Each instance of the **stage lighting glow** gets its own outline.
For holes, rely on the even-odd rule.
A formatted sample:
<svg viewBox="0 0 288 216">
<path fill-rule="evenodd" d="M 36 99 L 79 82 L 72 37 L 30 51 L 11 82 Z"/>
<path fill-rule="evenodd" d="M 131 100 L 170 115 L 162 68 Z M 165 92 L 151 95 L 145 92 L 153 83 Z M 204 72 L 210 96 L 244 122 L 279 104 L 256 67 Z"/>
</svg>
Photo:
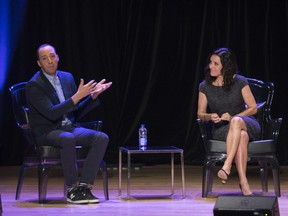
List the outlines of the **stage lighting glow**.
<svg viewBox="0 0 288 216">
<path fill-rule="evenodd" d="M 8 59 L 8 50 L 7 45 L 9 44 L 8 31 L 8 26 L 9 8 L 9 4 L 8 6 L 9 1 L 5 0 L 4 1 L 0 1 L 0 57 L 0 90 L 2 90 L 5 80 L 6 76 L 6 72 L 8 68 L 8 63 L 7 65 Z"/>
<path fill-rule="evenodd" d="M 16 43 L 18 39 L 19 33 L 21 29 L 24 14 L 26 6 L 26 1 L 20 0 L 1 0 L 0 3 L 0 92 L 3 89 L 6 79 L 7 74 L 9 70 L 10 61 L 12 52 Z"/>
</svg>

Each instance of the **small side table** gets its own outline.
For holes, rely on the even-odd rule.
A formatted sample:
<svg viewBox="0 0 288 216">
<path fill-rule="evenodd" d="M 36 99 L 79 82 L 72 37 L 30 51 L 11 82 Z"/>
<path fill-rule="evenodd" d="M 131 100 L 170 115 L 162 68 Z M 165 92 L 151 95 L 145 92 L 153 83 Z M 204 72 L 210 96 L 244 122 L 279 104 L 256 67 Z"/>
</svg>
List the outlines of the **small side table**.
<svg viewBox="0 0 288 216">
<path fill-rule="evenodd" d="M 167 153 L 171 154 L 171 195 L 174 195 L 174 154 L 180 154 L 181 158 L 181 166 L 182 188 L 182 196 L 183 200 L 186 196 L 185 191 L 185 185 L 184 166 L 184 162 L 183 149 L 177 147 L 171 146 L 149 146 L 148 145 L 147 150 L 139 150 L 139 147 L 119 147 L 119 166 L 118 173 L 119 177 L 118 186 L 118 195 L 121 196 L 122 178 L 122 152 L 127 153 L 127 198 L 130 199 L 131 197 L 130 192 L 131 170 L 131 155 L 134 154 L 144 154 L 163 153 Z"/>
</svg>

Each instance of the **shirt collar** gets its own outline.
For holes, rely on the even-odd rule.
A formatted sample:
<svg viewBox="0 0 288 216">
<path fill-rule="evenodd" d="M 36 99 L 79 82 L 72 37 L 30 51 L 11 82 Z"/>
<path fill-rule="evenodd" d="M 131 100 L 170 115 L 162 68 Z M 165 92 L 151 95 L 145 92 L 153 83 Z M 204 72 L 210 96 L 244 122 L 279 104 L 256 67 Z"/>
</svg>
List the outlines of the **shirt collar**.
<svg viewBox="0 0 288 216">
<path fill-rule="evenodd" d="M 42 70 L 43 73 L 50 82 L 52 82 L 54 78 L 55 77 L 46 73 Z M 58 71 L 56 71 L 56 77 L 58 77 Z"/>
<path fill-rule="evenodd" d="M 56 86 L 54 76 L 48 74 L 43 71 L 42 71 L 45 76 L 54 88 L 56 88 L 56 87 L 55 84 Z M 58 78 L 58 73 L 56 70 L 56 78 Z"/>
</svg>

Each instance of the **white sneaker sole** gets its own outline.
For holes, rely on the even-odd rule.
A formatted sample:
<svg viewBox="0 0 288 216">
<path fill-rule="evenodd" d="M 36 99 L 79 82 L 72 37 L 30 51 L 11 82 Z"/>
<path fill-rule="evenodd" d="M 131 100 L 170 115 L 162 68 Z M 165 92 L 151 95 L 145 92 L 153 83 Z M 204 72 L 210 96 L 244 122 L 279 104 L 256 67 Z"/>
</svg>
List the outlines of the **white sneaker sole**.
<svg viewBox="0 0 288 216">
<path fill-rule="evenodd" d="M 90 202 L 87 200 L 80 200 L 74 201 L 68 198 L 67 197 L 67 201 L 68 203 L 77 204 L 87 204 Z"/>
<path fill-rule="evenodd" d="M 92 203 L 90 204 L 95 203 L 93 204 L 97 203 L 101 202 L 97 199 L 98 200 L 88 200 L 88 203 Z"/>
</svg>

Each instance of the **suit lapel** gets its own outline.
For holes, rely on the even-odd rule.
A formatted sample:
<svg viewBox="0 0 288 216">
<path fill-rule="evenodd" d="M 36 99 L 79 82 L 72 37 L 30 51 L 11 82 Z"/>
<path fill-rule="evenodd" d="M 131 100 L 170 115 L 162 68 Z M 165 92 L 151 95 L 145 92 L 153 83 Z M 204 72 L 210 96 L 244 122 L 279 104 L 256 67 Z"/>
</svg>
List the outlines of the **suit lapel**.
<svg viewBox="0 0 288 216">
<path fill-rule="evenodd" d="M 43 73 L 44 72 L 40 71 L 40 75 L 41 79 L 40 78 L 41 85 L 39 85 L 44 87 L 43 89 L 52 100 L 55 104 L 61 103 L 59 99 L 56 91 L 50 82 Z"/>
</svg>

